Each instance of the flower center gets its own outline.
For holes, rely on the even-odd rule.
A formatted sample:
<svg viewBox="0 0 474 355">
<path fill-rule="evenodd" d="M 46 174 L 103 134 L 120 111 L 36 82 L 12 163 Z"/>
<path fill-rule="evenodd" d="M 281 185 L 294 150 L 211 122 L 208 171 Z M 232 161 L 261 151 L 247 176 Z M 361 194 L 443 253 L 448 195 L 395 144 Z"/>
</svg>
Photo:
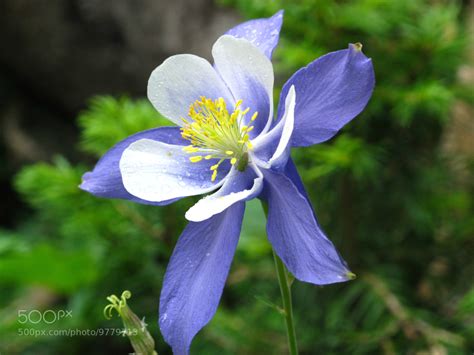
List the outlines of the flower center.
<svg viewBox="0 0 474 355">
<path fill-rule="evenodd" d="M 217 175 L 217 170 L 223 161 L 229 159 L 231 164 L 237 166 L 238 171 L 244 171 L 248 163 L 248 150 L 253 149 L 248 134 L 255 126 L 243 125 L 243 119 L 250 109 L 241 110 L 242 100 L 238 100 L 233 111 L 230 115 L 223 97 L 215 100 L 204 97 L 202 97 L 190 105 L 188 116 L 191 120 L 183 119 L 184 125 L 181 129 L 181 133 L 182 137 L 190 141 L 191 145 L 185 147 L 182 149 L 193 156 L 189 158 L 191 162 L 198 162 L 202 160 L 219 159 L 217 163 L 209 168 L 212 172 L 211 180 L 214 181 Z M 250 122 L 254 122 L 257 117 L 256 111 L 251 118 Z"/>
</svg>

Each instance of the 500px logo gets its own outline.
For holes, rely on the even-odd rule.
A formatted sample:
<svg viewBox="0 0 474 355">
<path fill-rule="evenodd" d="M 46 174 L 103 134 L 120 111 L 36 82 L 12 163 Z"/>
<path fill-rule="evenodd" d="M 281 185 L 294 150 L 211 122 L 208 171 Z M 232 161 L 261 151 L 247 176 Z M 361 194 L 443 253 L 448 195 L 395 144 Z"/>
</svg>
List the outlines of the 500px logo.
<svg viewBox="0 0 474 355">
<path fill-rule="evenodd" d="M 44 311 L 34 310 L 18 310 L 18 314 L 17 319 L 20 324 L 30 323 L 33 324 L 37 324 L 42 322 L 48 324 L 52 324 L 61 319 L 66 318 L 72 318 L 72 310 L 53 310 L 49 309 Z"/>
</svg>

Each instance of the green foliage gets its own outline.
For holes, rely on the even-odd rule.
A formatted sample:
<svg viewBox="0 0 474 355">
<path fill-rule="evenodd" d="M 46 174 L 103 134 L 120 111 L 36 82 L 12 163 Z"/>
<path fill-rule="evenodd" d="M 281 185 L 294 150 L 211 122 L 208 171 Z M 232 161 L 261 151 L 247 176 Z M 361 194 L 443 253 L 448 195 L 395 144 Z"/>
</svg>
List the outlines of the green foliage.
<svg viewBox="0 0 474 355">
<path fill-rule="evenodd" d="M 473 314 L 474 312 L 474 287 L 466 294 L 465 294 L 463 298 L 459 304 L 458 311 L 464 316 L 467 314 Z"/>
<path fill-rule="evenodd" d="M 15 181 L 17 189 L 21 191 L 32 207 L 39 209 L 42 208 L 47 212 L 52 211 L 61 213 L 61 211 L 68 212 L 70 211 L 64 211 L 66 199 L 70 201 L 84 196 L 77 187 L 80 181 L 82 174 L 87 170 L 82 166 L 74 167 L 68 161 L 61 157 L 54 158 L 54 167 L 49 164 L 41 163 L 23 170 L 19 173 Z"/>
<path fill-rule="evenodd" d="M 297 151 L 294 155 L 300 162 L 307 161 L 308 167 L 303 173 L 306 179 L 313 180 L 328 174 L 346 171 L 358 179 L 369 179 L 373 178 L 380 167 L 381 161 L 383 157 L 383 151 L 377 147 L 366 143 L 362 139 L 350 137 L 349 135 L 344 135 L 335 140 L 333 145 L 323 145 L 315 148 L 311 148 L 311 154 L 304 150 Z"/>
<path fill-rule="evenodd" d="M 296 70 L 329 51 L 345 48 L 349 42 L 363 42 L 365 53 L 374 60 L 377 82 L 374 96 L 365 111 L 330 142 L 294 151 L 293 155 L 313 203 L 320 223 L 359 278 L 351 282 L 322 288 L 294 281 L 293 292 L 297 332 L 301 354 L 376 354 L 421 353 L 462 354 L 474 349 L 474 291 L 472 287 L 474 236 L 474 164 L 465 164 L 460 171 L 453 163 L 453 152 L 445 150 L 444 137 L 453 129 L 451 111 L 456 100 L 473 98 L 472 91 L 456 82 L 456 74 L 465 57 L 466 32 L 460 3 L 448 1 L 406 0 L 397 1 L 371 0 L 349 1 L 221 0 L 223 4 L 235 6 L 248 18 L 268 16 L 284 7 L 285 19 L 280 45 L 274 59 L 278 87 Z M 8 292 L 0 293 L 0 333 L 7 336 L 0 341 L 0 353 L 77 354 L 130 353 L 130 345 L 121 337 L 17 337 L 18 298 L 31 309 L 72 309 L 73 317 L 48 327 L 94 329 L 111 326 L 102 317 L 105 296 L 124 288 L 134 293 L 134 312 L 145 316 L 159 354 L 170 352 L 157 330 L 157 307 L 163 274 L 174 244 L 185 224 L 184 213 L 193 201 L 182 201 L 163 208 L 96 198 L 78 189 L 82 174 L 93 166 L 76 165 L 58 157 L 51 164 L 41 163 L 23 169 L 16 178 L 15 186 L 33 210 L 17 230 L 0 232 L 0 287 Z M 247 205 L 241 239 L 218 313 L 194 341 L 192 351 L 199 354 L 279 354 L 287 352 L 283 319 L 277 309 L 280 303 L 270 246 L 265 237 L 264 215 L 256 201 Z M 81 149 L 97 158 L 127 135 L 168 123 L 144 100 L 103 97 L 92 99 L 89 109 L 80 114 Z M 47 303 L 36 300 L 38 288 L 49 293 Z"/>
<path fill-rule="evenodd" d="M 112 97 L 105 96 L 91 99 L 90 108 L 79 116 L 79 125 L 83 131 L 81 146 L 84 151 L 91 153 L 99 157 L 119 141 L 127 137 L 131 132 L 133 133 L 163 125 L 172 125 L 172 123 L 161 116 L 158 113 L 147 100 L 138 100 L 132 103 L 129 99 L 123 97 L 118 100 Z"/>
<path fill-rule="evenodd" d="M 56 249 L 49 245 L 45 244 L 36 246 L 27 250 L 7 253 L 0 260 L 0 276 L 3 283 L 10 284 L 16 284 L 20 286 L 35 284 L 39 284 L 58 292 L 69 294 L 78 290 L 81 286 L 90 284 L 96 278 L 97 272 L 95 260 L 87 252 L 83 251 L 65 252 L 64 250 Z M 7 238 L 1 242 L 9 242 Z M 74 277 L 69 276 L 74 273 Z"/>
</svg>

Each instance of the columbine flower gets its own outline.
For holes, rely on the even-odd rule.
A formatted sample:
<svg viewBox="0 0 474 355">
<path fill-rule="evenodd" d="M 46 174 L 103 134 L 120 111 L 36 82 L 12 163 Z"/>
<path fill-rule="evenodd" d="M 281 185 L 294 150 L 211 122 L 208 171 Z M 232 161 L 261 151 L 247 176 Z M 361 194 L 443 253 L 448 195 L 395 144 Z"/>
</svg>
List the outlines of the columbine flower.
<svg viewBox="0 0 474 355">
<path fill-rule="evenodd" d="M 306 146 L 323 142 L 331 138 L 348 122 L 361 112 L 370 98 L 374 85 L 374 75 L 371 61 L 362 53 L 360 44 L 351 44 L 348 49 L 336 51 L 323 56 L 296 72 L 283 87 L 277 112 L 274 119 L 272 95 L 274 76 L 270 58 L 279 36 L 283 14 L 281 10 L 271 18 L 249 21 L 230 30 L 216 41 L 212 49 L 214 65 L 199 57 L 187 54 L 172 56 L 154 70 L 148 82 L 148 96 L 157 111 L 180 127 L 161 127 L 136 134 L 117 144 L 100 160 L 93 171 L 84 175 L 81 188 L 97 196 L 126 199 L 148 204 L 165 205 L 186 196 L 213 193 L 203 198 L 187 211 L 186 218 L 190 221 L 178 241 L 167 269 L 161 294 L 159 323 L 163 336 L 177 354 L 187 353 L 194 336 L 213 316 L 217 308 L 238 240 L 246 201 L 258 197 L 268 203 L 267 233 L 271 244 L 290 272 L 299 280 L 321 285 L 345 281 L 351 278 L 351 273 L 320 227 L 296 169 L 289 155 L 291 147 Z"/>
</svg>

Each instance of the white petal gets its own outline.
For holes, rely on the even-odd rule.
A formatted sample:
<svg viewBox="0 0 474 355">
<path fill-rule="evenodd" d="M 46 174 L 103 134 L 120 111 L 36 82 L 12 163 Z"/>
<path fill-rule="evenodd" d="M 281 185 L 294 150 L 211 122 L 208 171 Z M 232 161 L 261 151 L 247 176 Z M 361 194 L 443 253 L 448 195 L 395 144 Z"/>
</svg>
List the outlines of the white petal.
<svg viewBox="0 0 474 355">
<path fill-rule="evenodd" d="M 161 114 L 180 126 L 183 124 L 182 119 L 188 117 L 189 106 L 202 96 L 213 99 L 221 97 L 225 99 L 229 106 L 234 106 L 234 101 L 231 94 L 221 78 L 209 62 L 204 59 L 194 55 L 185 54 L 170 57 L 166 60 L 152 72 L 148 82 L 148 97 L 152 104 Z"/>
<path fill-rule="evenodd" d="M 280 159 L 285 159 L 285 155 L 291 147 L 289 145 L 291 137 L 293 132 L 294 124 L 294 114 L 296 98 L 295 87 L 292 85 L 285 100 L 285 112 L 284 116 L 282 120 L 283 122 L 281 130 L 281 137 L 276 150 L 273 155 L 269 162 L 271 166 L 278 164 Z"/>
<path fill-rule="evenodd" d="M 254 198 L 261 192 L 263 185 L 263 174 L 255 167 L 249 166 L 245 172 L 240 172 L 233 167 L 221 189 L 215 193 L 205 197 L 200 200 L 186 212 L 185 216 L 189 221 L 198 222 L 205 220 L 223 211 L 238 201 L 247 200 Z"/>
<path fill-rule="evenodd" d="M 246 116 L 247 122 L 251 118 L 254 112 L 258 111 L 258 119 L 251 124 L 256 128 L 251 133 L 253 137 L 268 129 L 273 115 L 273 89 L 274 77 L 272 64 L 268 58 L 255 46 L 247 40 L 226 35 L 219 38 L 214 45 L 212 51 L 215 63 L 215 67 L 226 83 L 233 95 L 235 100 L 243 100 L 242 108 L 250 108 L 249 112 Z"/>
<path fill-rule="evenodd" d="M 294 126 L 294 114 L 296 99 L 295 87 L 292 85 L 285 99 L 285 108 L 284 115 L 277 125 L 267 133 L 259 136 L 251 142 L 254 147 L 252 154 L 252 159 L 257 162 L 257 165 L 267 169 L 271 167 L 278 169 L 284 165 L 285 165 L 290 153 L 291 145 L 290 143 Z"/>
<path fill-rule="evenodd" d="M 203 160 L 197 163 L 189 162 L 190 155 L 182 150 L 183 146 L 168 144 L 148 139 L 142 139 L 133 143 L 123 152 L 120 162 L 120 169 L 124 186 L 129 193 L 144 200 L 156 202 L 186 196 L 197 195 L 210 192 L 222 185 L 226 172 L 224 168 L 220 168 L 215 182 L 211 181 L 212 172 L 209 167 L 215 164 L 215 160 Z"/>
</svg>

